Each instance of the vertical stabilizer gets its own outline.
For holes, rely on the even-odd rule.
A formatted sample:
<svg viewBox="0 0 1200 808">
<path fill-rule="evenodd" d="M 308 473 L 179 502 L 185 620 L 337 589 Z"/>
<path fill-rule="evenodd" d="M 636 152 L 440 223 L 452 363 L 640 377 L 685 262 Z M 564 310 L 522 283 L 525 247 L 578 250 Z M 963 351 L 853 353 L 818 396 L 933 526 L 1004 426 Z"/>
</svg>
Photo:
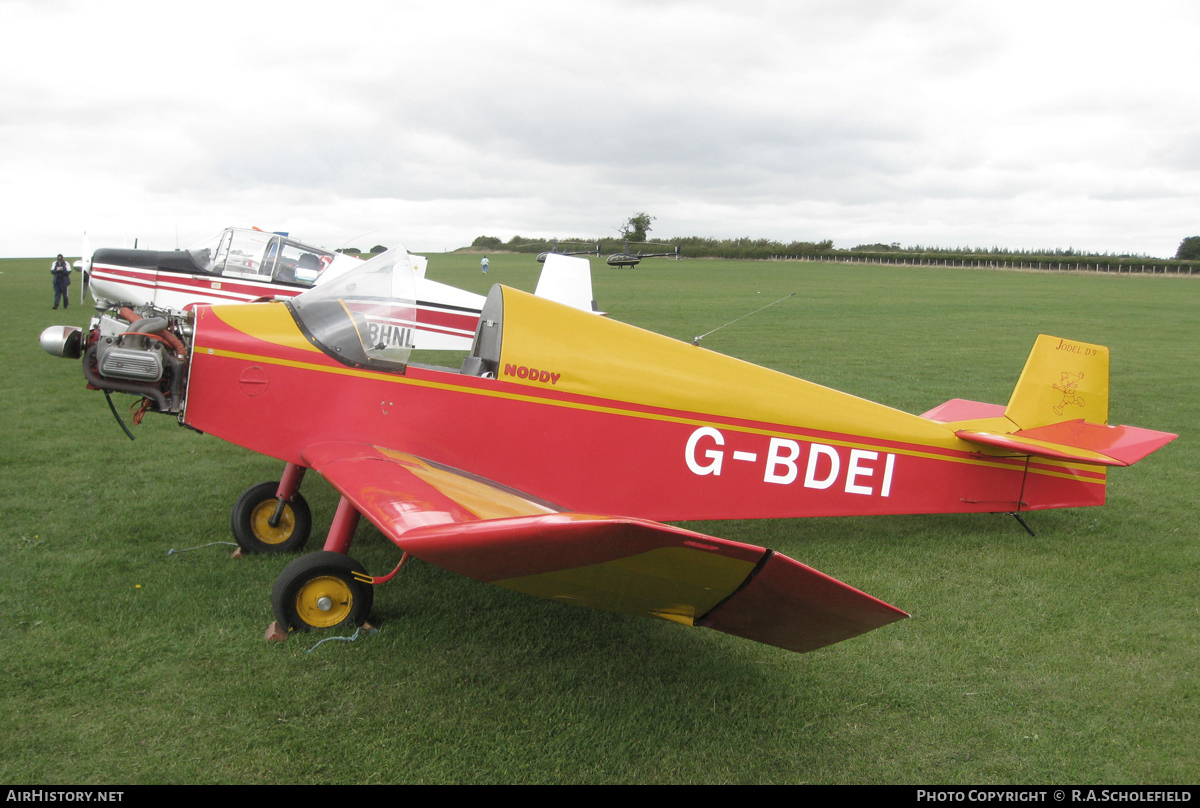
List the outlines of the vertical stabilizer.
<svg viewBox="0 0 1200 808">
<path fill-rule="evenodd" d="M 1027 361 L 1005 411 L 1005 416 L 1024 430 L 1067 421 L 1082 420 L 1095 424 L 1106 424 L 1108 420 L 1109 382 L 1109 350 L 1103 346 L 1040 335 Z"/>
<path fill-rule="evenodd" d="M 554 253 L 548 253 L 535 292 L 536 296 L 555 301 L 584 311 L 595 312 L 597 307 L 593 297 L 590 269 L 590 263 L 587 259 Z"/>
<path fill-rule="evenodd" d="M 967 425 L 954 433 L 965 440 L 1030 456 L 1108 466 L 1128 466 L 1175 439 L 1178 435 L 1134 427 L 1108 425 L 1109 372 L 1109 351 L 1103 346 L 1039 335 L 1003 415 L 1018 428 L 1009 430 L 993 425 Z M 935 420 L 961 413 L 986 418 L 986 404 L 953 400 L 930 412 Z M 1065 507 L 1069 504 L 1102 504 L 1103 497 L 1094 501 L 1055 499 L 1055 504 L 1039 504 L 1032 507 Z M 1024 500 L 1030 499 L 1033 490 L 1025 488 Z"/>
</svg>

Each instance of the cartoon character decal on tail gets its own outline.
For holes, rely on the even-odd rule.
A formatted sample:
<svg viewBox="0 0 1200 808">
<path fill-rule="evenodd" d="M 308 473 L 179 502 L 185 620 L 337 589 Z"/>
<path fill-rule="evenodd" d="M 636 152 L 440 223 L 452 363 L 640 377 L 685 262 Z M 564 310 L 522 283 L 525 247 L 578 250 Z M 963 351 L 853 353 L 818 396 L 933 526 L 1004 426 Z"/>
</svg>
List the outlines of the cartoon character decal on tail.
<svg viewBox="0 0 1200 808">
<path fill-rule="evenodd" d="M 1082 372 L 1073 374 L 1064 370 L 1060 375 L 1061 384 L 1052 384 L 1053 388 L 1061 391 L 1063 395 L 1061 402 L 1051 409 L 1058 415 L 1063 415 L 1065 406 L 1072 405 L 1084 408 L 1086 401 L 1078 393 L 1079 384 L 1086 374 Z"/>
</svg>

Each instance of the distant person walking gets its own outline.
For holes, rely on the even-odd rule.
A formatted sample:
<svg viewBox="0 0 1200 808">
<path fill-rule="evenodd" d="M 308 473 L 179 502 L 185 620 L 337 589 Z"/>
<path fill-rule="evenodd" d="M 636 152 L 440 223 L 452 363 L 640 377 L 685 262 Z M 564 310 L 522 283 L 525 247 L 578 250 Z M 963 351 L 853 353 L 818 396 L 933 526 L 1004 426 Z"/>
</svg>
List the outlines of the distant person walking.
<svg viewBox="0 0 1200 808">
<path fill-rule="evenodd" d="M 64 258 L 62 254 L 58 254 L 57 258 L 52 264 L 51 271 L 53 280 L 54 296 L 54 302 L 53 309 L 57 309 L 61 297 L 64 309 L 69 308 L 68 291 L 70 284 L 71 268 Z"/>
<path fill-rule="evenodd" d="M 481 261 L 481 270 L 482 274 L 487 274 L 489 269 L 489 260 L 487 256 L 484 256 Z"/>
</svg>

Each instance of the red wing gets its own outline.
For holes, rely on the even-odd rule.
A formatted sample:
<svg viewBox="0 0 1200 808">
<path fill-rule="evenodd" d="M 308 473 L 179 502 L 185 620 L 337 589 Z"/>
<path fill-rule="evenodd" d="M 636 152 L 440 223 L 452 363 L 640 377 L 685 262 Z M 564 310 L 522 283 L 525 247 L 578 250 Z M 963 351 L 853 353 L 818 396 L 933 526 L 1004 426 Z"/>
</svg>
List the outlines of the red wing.
<svg viewBox="0 0 1200 808">
<path fill-rule="evenodd" d="M 904 612 L 789 558 L 760 547 L 724 540 L 647 520 L 571 513 L 486 480 L 402 453 L 357 444 L 333 443 L 309 447 L 304 458 L 399 547 L 426 561 L 471 578 L 540 597 L 617 612 L 658 617 L 689 625 L 701 625 L 794 651 L 807 651 L 849 638 L 907 616 Z"/>
</svg>

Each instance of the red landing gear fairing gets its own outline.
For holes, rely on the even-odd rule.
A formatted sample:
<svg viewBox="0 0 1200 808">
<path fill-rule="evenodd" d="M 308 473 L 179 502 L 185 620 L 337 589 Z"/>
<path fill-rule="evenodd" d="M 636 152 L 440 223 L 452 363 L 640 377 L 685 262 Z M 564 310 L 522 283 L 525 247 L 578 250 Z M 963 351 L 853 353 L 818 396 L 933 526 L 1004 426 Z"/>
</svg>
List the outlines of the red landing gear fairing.
<svg viewBox="0 0 1200 808">
<path fill-rule="evenodd" d="M 487 583 L 555 600 L 708 627 L 796 651 L 816 649 L 903 618 L 906 613 L 778 553 L 661 524 L 668 520 L 955 512 L 1009 512 L 1104 503 L 1106 466 L 1134 463 L 1176 436 L 1132 427 L 1108 426 L 1108 350 L 1098 345 L 1040 336 L 1007 406 L 953 400 L 919 417 L 497 285 L 485 301 L 471 352 L 460 369 L 410 364 L 405 348 L 372 337 L 372 318 L 412 316 L 415 276 L 403 247 L 285 303 L 201 307 L 188 316 L 135 312 L 104 315 L 88 333 L 48 329 L 42 343 L 56 355 L 81 355 L 90 387 L 145 396 L 150 410 L 176 414 L 181 423 L 286 462 L 283 481 L 250 488 L 234 509 L 234 532 L 254 550 L 297 549 L 312 520 L 298 490 L 305 469 L 316 469 L 343 496 L 322 552 L 301 557 L 284 570 L 272 595 L 276 616 L 288 629 L 307 630 L 366 620 L 376 579 L 347 556 L 359 515 L 365 516 L 405 553 Z"/>
</svg>

